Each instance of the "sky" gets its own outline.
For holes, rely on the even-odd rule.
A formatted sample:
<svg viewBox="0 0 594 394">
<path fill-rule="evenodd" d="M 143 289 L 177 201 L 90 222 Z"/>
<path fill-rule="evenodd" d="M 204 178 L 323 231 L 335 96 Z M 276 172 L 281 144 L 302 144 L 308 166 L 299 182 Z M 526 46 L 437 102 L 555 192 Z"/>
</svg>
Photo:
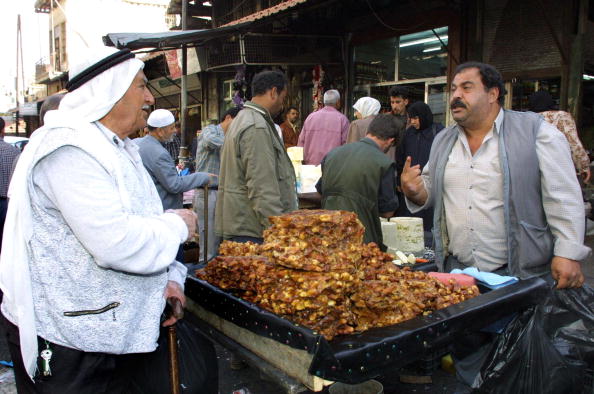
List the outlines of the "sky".
<svg viewBox="0 0 594 394">
<path fill-rule="evenodd" d="M 168 19 L 165 14 L 169 0 L 152 0 L 134 1 L 112 0 L 85 0 L 73 1 L 59 0 L 66 11 L 68 64 L 74 64 L 85 52 L 86 48 L 102 45 L 102 36 L 111 32 L 155 32 L 168 30 Z M 0 0 L 0 14 L 3 18 L 0 24 L 0 35 L 3 44 L 0 59 L 0 112 L 4 112 L 14 107 L 16 64 L 17 15 L 21 14 L 21 23 L 25 87 L 34 82 L 36 64 L 41 58 L 49 56 L 49 28 L 50 19 L 48 14 L 37 14 L 34 10 L 35 0 Z"/>
<path fill-rule="evenodd" d="M 0 66 L 0 112 L 6 111 L 8 103 L 6 94 L 15 92 L 16 60 L 17 20 L 17 15 L 21 14 L 22 48 L 25 79 L 33 82 L 35 70 L 35 63 L 44 56 L 48 56 L 49 35 L 49 22 L 47 14 L 35 14 L 34 9 L 35 0 L 0 0 L 0 14 L 3 18 L 0 24 L 0 36 L 3 42 Z"/>
</svg>

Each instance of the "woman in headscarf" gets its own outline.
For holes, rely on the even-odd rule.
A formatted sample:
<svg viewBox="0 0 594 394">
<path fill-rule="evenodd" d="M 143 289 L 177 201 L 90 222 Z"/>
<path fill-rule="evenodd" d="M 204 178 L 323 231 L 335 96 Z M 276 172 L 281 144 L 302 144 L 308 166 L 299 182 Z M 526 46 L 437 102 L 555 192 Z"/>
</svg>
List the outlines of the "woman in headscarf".
<svg viewBox="0 0 594 394">
<path fill-rule="evenodd" d="M 575 122 L 570 113 L 561 110 L 557 110 L 553 99 L 549 92 L 541 90 L 532 94 L 529 98 L 529 110 L 535 112 L 540 113 L 546 121 L 552 124 L 564 134 L 568 141 L 570 146 L 572 157 L 577 173 L 581 176 L 584 183 L 588 183 L 590 179 L 590 160 L 578 136 L 577 130 Z"/>
<path fill-rule="evenodd" d="M 423 102 L 415 102 L 408 107 L 407 112 L 410 126 L 405 132 L 402 141 L 399 145 L 396 154 L 397 180 L 397 185 L 400 184 L 400 175 L 407 157 L 411 156 L 411 166 L 419 164 L 422 170 L 428 161 L 432 144 L 436 134 L 445 127 L 439 123 L 434 123 L 432 111 L 428 105 Z M 396 216 L 413 216 L 423 218 L 424 228 L 425 231 L 430 231 L 433 223 L 433 209 L 424 210 L 417 213 L 413 214 L 408 210 L 403 197 Z"/>
<path fill-rule="evenodd" d="M 372 121 L 379 112 L 381 108 L 381 104 L 378 100 L 371 97 L 361 97 L 353 106 L 357 120 L 354 120 L 350 125 L 347 138 L 347 143 L 356 142 L 362 139 L 366 134 L 369 126 Z"/>
</svg>

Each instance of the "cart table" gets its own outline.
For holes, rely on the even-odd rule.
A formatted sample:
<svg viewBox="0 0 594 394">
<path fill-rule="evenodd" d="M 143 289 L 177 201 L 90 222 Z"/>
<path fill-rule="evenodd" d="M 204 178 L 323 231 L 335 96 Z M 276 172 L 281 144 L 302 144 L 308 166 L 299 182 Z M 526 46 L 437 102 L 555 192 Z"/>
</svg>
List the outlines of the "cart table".
<svg viewBox="0 0 594 394">
<path fill-rule="evenodd" d="M 205 323 L 213 333 L 225 336 L 313 391 L 321 391 L 324 386 L 336 381 L 354 384 L 368 380 L 390 370 L 407 365 L 454 341 L 454 337 L 466 331 L 478 330 L 500 319 L 537 303 L 546 286 L 546 282 L 538 278 L 523 280 L 503 288 L 486 292 L 470 300 L 389 327 L 375 328 L 359 334 L 338 336 L 331 341 L 307 328 L 300 326 L 256 306 L 195 277 L 189 277 L 186 283 L 186 293 L 188 297 L 188 309 Z"/>
</svg>

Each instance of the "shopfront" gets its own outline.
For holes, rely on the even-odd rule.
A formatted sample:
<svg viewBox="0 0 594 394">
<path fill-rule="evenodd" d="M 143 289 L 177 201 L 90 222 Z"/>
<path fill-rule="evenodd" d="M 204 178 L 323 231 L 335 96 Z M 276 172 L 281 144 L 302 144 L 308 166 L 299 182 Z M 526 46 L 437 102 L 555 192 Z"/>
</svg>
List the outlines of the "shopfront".
<svg viewBox="0 0 594 394">
<path fill-rule="evenodd" d="M 446 119 L 448 53 L 446 47 L 449 41 L 448 32 L 448 26 L 437 28 L 370 42 L 354 46 L 354 85 L 352 93 L 353 103 L 360 97 L 369 96 L 376 98 L 381 102 L 383 110 L 390 111 L 389 89 L 393 86 L 398 85 L 407 87 L 410 94 L 411 102 L 418 101 L 426 102 L 433 112 L 435 121 L 445 123 Z"/>
<path fill-rule="evenodd" d="M 541 90 L 545 90 L 549 92 L 559 107 L 560 102 L 561 92 L 561 77 L 553 77 L 551 78 L 544 78 L 540 79 L 536 78 L 528 78 L 524 79 L 514 78 L 510 81 L 506 81 L 506 89 L 508 92 L 507 98 L 504 107 L 518 111 L 525 111 L 529 110 L 529 97 L 535 92 Z"/>
</svg>

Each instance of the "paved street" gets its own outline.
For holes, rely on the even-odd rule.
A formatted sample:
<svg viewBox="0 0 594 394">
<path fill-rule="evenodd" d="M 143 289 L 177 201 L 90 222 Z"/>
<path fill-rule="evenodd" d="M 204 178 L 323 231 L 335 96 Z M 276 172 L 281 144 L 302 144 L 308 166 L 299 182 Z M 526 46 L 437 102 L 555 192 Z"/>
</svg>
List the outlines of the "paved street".
<svg viewBox="0 0 594 394">
<path fill-rule="evenodd" d="M 219 368 L 219 393 L 224 394 L 231 394 L 235 390 L 244 390 L 244 394 L 277 394 L 282 392 L 282 388 L 268 379 L 257 370 L 249 367 L 236 371 L 230 369 L 230 352 L 221 347 L 216 346 Z M 451 375 L 440 369 L 432 376 L 433 384 L 412 384 L 400 383 L 398 377 L 401 371 L 394 371 L 393 375 L 378 378 L 384 385 L 385 394 L 394 393 L 405 394 L 422 393 L 441 394 L 454 392 L 456 385 L 456 379 Z M 0 367 L 0 394 L 16 393 L 12 372 L 11 368 Z M 583 266 L 588 285 L 594 287 L 594 258 L 591 257 Z M 0 360 L 10 360 L 3 331 L 0 336 Z M 594 235 L 586 237 L 586 244 L 594 249 Z"/>
</svg>

